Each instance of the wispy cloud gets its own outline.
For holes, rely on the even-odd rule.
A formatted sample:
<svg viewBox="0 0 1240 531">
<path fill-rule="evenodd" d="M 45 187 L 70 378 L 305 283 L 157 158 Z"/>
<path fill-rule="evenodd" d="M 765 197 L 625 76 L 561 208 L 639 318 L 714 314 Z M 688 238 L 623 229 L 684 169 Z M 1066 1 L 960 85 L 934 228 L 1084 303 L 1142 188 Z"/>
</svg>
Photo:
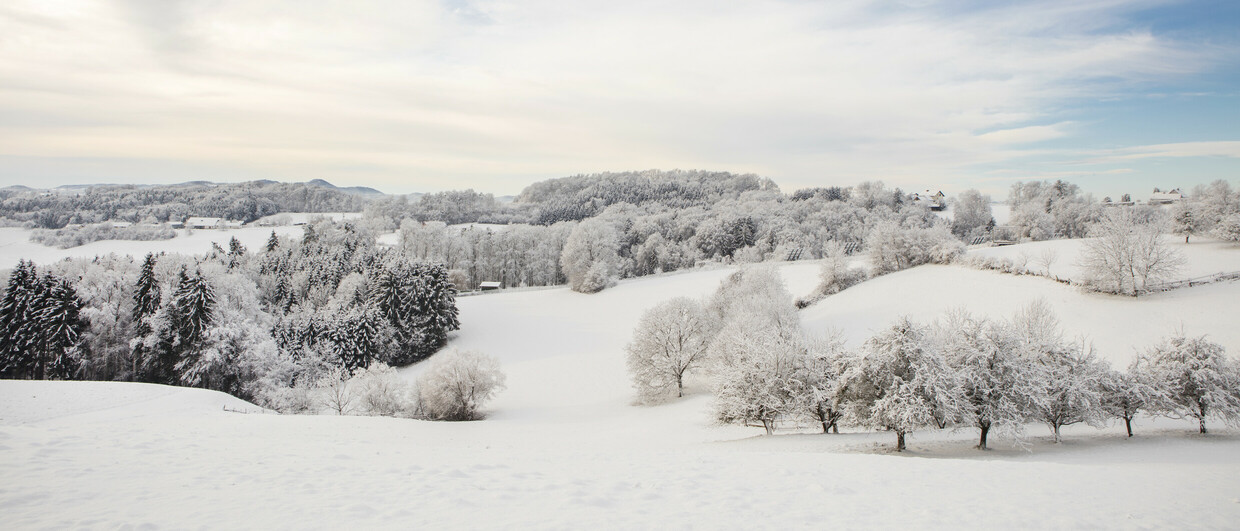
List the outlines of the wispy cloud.
<svg viewBox="0 0 1240 531">
<path fill-rule="evenodd" d="M 260 1 L 58 2 L 17 0 L 0 13 L 0 113 L 25 117 L 0 123 L 0 155 L 34 158 L 80 157 L 116 160 L 118 171 L 158 158 L 221 173 L 220 167 L 290 179 L 321 177 L 407 191 L 463 187 L 512 192 L 534 179 L 580 172 L 657 167 L 701 167 L 762 172 L 790 187 L 877 177 L 908 185 L 959 178 L 963 168 L 1029 156 L 1030 144 L 1070 135 L 1071 125 L 1056 114 L 1066 103 L 1109 95 L 1129 85 L 1200 71 L 1217 61 L 1219 50 L 1202 50 L 1120 24 L 1123 15 L 1146 4 L 1114 1 L 1055 2 L 961 11 L 935 3 L 913 8 L 887 2 L 603 2 L 403 1 L 280 3 Z"/>
</svg>

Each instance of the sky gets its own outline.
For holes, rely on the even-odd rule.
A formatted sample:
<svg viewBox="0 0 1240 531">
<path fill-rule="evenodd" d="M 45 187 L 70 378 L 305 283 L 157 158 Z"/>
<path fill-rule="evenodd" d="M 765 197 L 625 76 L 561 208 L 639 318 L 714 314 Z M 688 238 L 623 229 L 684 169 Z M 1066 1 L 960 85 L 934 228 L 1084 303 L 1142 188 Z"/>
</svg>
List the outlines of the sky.
<svg viewBox="0 0 1240 531">
<path fill-rule="evenodd" d="M 66 184 L 325 179 L 341 186 L 370 186 L 392 194 L 469 188 L 506 196 L 540 180 L 584 173 L 675 168 L 755 173 L 773 179 L 784 191 L 878 180 L 907 190 L 976 188 L 1002 199 L 1015 180 L 1064 179 L 1099 197 L 1194 185 L 1219 179 L 1240 185 L 1240 8 L 1235 0 L 907 1 L 503 1 L 9 0 L 0 5 L 0 185 L 48 187 Z"/>
</svg>

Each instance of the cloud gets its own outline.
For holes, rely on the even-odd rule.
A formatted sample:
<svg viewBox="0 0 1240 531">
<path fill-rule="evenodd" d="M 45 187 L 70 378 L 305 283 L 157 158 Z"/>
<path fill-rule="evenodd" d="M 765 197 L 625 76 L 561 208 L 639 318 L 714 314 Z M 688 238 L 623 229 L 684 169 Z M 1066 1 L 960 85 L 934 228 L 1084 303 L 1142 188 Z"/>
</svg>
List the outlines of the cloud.
<svg viewBox="0 0 1240 531">
<path fill-rule="evenodd" d="M 1121 148 L 1107 151 L 1093 160 L 1097 162 L 1105 162 L 1157 158 L 1214 157 L 1240 158 L 1240 141 L 1199 141 L 1137 146 Z"/>
<path fill-rule="evenodd" d="M 961 11 L 940 3 L 904 8 L 884 2 L 674 2 L 429 1 L 315 2 L 296 6 L 256 0 L 85 3 L 18 0 L 0 13 L 0 114 L 22 113 L 21 122 L 0 122 L 0 153 L 7 156 L 177 161 L 182 167 L 198 161 L 223 175 L 265 173 L 281 179 L 327 178 L 405 192 L 471 186 L 508 194 L 538 178 L 602 170 L 691 167 L 761 172 L 790 187 L 881 178 L 896 184 L 959 178 L 963 168 L 1029 156 L 1027 144 L 1071 133 L 1055 110 L 1081 98 L 1105 97 L 1132 84 L 1200 71 L 1213 62 L 1212 54 L 1120 24 L 1134 4 L 1109 1 L 1061 2 Z"/>
</svg>

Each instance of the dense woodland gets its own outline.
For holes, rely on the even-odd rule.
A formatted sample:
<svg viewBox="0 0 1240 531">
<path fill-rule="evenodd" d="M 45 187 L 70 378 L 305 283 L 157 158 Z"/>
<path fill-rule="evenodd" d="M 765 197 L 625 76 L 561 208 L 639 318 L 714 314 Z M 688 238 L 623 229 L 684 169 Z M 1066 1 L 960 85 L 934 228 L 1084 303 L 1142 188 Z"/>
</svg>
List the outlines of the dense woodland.
<svg viewBox="0 0 1240 531">
<path fill-rule="evenodd" d="M 144 186 L 134 185 L 103 185 L 91 187 L 83 191 L 48 191 L 13 188 L 0 189 L 0 217 L 35 228 L 56 229 L 71 225 L 118 221 L 152 224 L 183 221 L 190 216 L 218 217 L 247 222 L 269 215 L 284 212 L 358 212 L 368 203 L 364 197 L 337 189 L 328 184 L 294 183 L 279 183 L 271 181 L 254 181 L 242 183 L 212 183 L 198 182 L 175 185 Z"/>
</svg>

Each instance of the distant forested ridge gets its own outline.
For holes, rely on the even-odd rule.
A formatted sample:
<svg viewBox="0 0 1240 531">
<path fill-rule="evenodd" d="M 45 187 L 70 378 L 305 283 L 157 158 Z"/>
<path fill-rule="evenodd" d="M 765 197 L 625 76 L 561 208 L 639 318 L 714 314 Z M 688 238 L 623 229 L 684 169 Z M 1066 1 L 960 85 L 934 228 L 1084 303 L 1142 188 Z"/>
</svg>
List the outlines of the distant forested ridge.
<svg viewBox="0 0 1240 531">
<path fill-rule="evenodd" d="M 579 221 L 599 214 L 610 205 L 624 203 L 640 206 L 652 203 L 675 209 L 710 205 L 722 199 L 735 199 L 745 192 L 756 191 L 779 191 L 778 186 L 769 179 L 750 174 L 738 174 L 693 170 L 679 170 L 665 171 L 650 170 L 639 172 L 605 173 L 573 176 L 542 181 L 529 186 L 516 197 L 513 203 L 537 205 L 538 212 L 533 222 L 544 225 L 562 221 Z"/>
<path fill-rule="evenodd" d="M 256 181 L 240 183 L 217 183 L 197 182 L 172 185 L 141 186 L 135 185 L 103 185 L 88 187 L 81 191 L 47 191 L 16 187 L 0 189 L 0 217 L 23 223 L 31 223 L 34 227 L 57 229 L 67 225 L 117 221 L 158 223 L 183 220 L 191 216 L 219 217 L 248 222 L 265 216 L 282 212 L 359 212 L 369 203 L 368 195 L 355 190 L 337 188 L 322 180 L 309 183 L 279 183 L 271 181 Z"/>
</svg>

